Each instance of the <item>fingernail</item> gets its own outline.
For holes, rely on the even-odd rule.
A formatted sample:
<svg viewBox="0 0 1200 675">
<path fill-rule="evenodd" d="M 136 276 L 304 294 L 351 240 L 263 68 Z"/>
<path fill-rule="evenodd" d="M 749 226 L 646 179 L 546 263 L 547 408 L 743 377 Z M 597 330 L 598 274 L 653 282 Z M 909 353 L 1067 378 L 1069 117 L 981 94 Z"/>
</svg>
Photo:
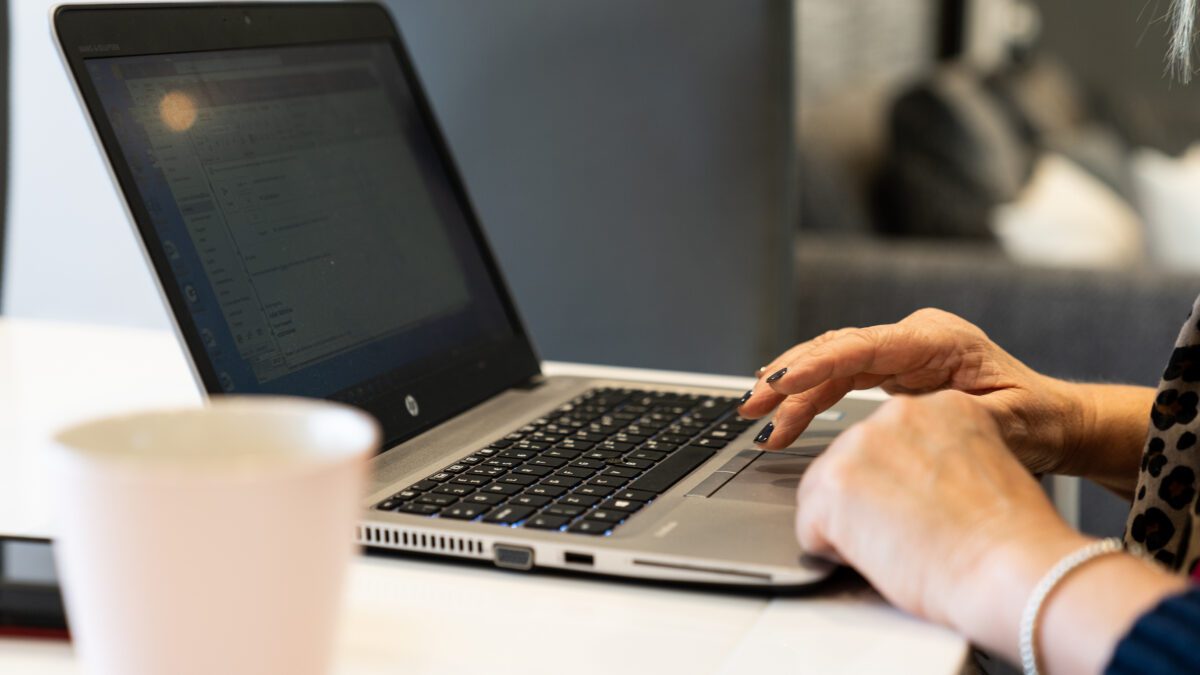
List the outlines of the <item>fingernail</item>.
<svg viewBox="0 0 1200 675">
<path fill-rule="evenodd" d="M 739 406 L 745 404 L 751 397 L 753 393 L 753 390 L 748 390 L 741 398 L 739 402 Z"/>
<path fill-rule="evenodd" d="M 766 383 L 773 383 L 785 376 L 788 371 L 787 367 L 776 372 L 766 379 Z"/>
<path fill-rule="evenodd" d="M 763 428 L 755 439 L 754 442 L 758 444 L 766 443 L 769 439 L 775 428 L 773 422 L 768 422 Z"/>
</svg>

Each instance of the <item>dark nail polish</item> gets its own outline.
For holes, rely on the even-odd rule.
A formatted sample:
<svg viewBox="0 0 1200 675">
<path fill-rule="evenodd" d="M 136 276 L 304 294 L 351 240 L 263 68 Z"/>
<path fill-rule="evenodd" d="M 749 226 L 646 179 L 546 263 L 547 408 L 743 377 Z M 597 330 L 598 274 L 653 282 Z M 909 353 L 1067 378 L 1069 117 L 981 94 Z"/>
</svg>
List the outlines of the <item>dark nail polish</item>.
<svg viewBox="0 0 1200 675">
<path fill-rule="evenodd" d="M 783 377 L 787 374 L 788 370 L 786 367 L 776 372 L 766 379 L 766 383 L 773 383 L 777 381 Z"/>
<path fill-rule="evenodd" d="M 775 428 L 773 422 L 768 422 L 763 428 L 755 439 L 754 442 L 758 444 L 766 443 L 769 439 Z"/>
<path fill-rule="evenodd" d="M 751 397 L 753 393 L 753 390 L 748 390 L 741 398 L 739 402 L 739 406 L 745 404 Z"/>
</svg>

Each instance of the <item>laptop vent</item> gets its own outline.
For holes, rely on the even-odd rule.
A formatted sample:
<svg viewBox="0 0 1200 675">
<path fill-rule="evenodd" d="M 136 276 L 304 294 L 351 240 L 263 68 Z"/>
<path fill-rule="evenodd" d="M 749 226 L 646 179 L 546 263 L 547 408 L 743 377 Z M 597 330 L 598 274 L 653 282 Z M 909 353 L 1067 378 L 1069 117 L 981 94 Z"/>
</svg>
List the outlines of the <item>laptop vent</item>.
<svg viewBox="0 0 1200 675">
<path fill-rule="evenodd" d="M 358 542 L 373 546 L 433 553 L 465 555 L 484 555 L 485 549 L 481 540 L 443 535 L 397 528 L 371 526 L 367 527 L 360 526 L 356 529 Z"/>
</svg>

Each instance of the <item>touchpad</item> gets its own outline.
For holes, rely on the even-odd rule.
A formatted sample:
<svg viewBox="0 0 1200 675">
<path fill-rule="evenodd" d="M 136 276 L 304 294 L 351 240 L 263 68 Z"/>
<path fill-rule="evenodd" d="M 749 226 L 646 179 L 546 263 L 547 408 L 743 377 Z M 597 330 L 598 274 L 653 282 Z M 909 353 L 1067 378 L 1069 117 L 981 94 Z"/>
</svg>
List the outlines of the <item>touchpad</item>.
<svg viewBox="0 0 1200 675">
<path fill-rule="evenodd" d="M 710 496 L 710 499 L 726 499 L 790 505 L 795 503 L 795 493 L 801 476 L 818 453 L 814 446 L 800 451 L 764 452 L 757 458 Z"/>
</svg>

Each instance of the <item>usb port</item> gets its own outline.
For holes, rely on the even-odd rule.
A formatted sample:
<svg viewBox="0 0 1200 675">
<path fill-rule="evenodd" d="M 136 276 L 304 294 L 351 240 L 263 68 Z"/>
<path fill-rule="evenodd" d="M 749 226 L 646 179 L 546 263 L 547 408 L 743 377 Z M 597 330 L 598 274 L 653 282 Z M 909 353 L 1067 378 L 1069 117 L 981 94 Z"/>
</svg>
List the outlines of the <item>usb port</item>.
<svg viewBox="0 0 1200 675">
<path fill-rule="evenodd" d="M 564 562 L 568 564 L 573 564 L 591 566 L 594 564 L 594 556 L 590 554 L 577 553 L 573 552 L 564 552 Z"/>
</svg>

